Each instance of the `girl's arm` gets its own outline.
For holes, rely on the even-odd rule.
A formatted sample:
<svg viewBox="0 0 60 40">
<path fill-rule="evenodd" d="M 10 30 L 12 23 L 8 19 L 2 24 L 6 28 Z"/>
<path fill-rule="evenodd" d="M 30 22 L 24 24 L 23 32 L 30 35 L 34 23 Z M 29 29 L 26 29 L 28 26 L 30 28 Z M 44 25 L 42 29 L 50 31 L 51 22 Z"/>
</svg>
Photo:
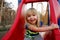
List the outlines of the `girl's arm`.
<svg viewBox="0 0 60 40">
<path fill-rule="evenodd" d="M 38 27 L 31 25 L 29 25 L 28 29 L 33 30 L 31 31 L 42 32 L 52 30 L 58 28 L 59 28 L 57 24 L 54 24 L 50 26 Z"/>
</svg>

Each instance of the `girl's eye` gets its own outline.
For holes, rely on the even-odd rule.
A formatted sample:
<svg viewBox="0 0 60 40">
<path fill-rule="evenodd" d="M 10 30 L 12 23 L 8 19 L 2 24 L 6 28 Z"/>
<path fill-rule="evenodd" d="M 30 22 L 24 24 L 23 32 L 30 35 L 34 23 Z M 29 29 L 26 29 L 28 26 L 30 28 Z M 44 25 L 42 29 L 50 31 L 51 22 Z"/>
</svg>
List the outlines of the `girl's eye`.
<svg viewBox="0 0 60 40">
<path fill-rule="evenodd" d="M 33 16 L 35 16 L 34 14 Z"/>
<path fill-rule="evenodd" d="M 30 17 L 30 15 L 27 16 Z"/>
</svg>

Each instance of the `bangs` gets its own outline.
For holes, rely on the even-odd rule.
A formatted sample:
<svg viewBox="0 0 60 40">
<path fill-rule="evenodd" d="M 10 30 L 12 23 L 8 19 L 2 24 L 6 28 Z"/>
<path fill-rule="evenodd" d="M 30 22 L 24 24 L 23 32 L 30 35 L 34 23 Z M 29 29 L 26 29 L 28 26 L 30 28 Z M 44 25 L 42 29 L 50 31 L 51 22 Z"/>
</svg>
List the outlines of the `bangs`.
<svg viewBox="0 0 60 40">
<path fill-rule="evenodd" d="M 32 13 L 37 15 L 37 10 L 33 8 L 30 8 L 24 13 L 25 17 L 28 13 L 32 12 L 34 12 Z"/>
</svg>

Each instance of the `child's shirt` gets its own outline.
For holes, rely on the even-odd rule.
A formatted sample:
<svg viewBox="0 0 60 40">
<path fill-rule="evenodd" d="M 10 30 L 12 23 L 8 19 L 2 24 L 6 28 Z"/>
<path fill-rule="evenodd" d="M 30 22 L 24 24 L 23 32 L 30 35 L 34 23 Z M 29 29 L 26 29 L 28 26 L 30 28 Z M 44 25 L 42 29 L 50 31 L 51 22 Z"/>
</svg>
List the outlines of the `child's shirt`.
<svg viewBox="0 0 60 40">
<path fill-rule="evenodd" d="M 39 32 L 36 32 L 28 29 L 28 24 L 25 25 L 26 29 L 26 37 L 33 37 L 39 35 Z M 43 22 L 40 22 L 40 26 L 44 25 L 43 24 Z"/>
</svg>

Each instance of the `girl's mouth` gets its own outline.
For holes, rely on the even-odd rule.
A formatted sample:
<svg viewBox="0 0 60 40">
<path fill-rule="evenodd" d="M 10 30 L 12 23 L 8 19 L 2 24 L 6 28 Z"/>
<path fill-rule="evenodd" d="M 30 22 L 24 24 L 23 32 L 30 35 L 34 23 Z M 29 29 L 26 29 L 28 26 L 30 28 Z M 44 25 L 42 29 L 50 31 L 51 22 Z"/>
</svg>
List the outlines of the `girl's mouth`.
<svg viewBox="0 0 60 40">
<path fill-rule="evenodd" d="M 30 20 L 32 22 L 35 20 Z"/>
</svg>

